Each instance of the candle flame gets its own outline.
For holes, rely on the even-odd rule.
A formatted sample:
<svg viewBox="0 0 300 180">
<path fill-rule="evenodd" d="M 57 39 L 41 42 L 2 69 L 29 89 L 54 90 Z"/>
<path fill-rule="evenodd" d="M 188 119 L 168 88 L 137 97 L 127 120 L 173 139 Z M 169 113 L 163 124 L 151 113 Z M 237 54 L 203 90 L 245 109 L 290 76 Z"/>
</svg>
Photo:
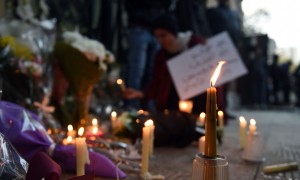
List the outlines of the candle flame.
<svg viewBox="0 0 300 180">
<path fill-rule="evenodd" d="M 111 113 L 111 117 L 116 117 L 117 115 L 118 114 L 114 111 Z"/>
<path fill-rule="evenodd" d="M 150 119 L 148 120 L 143 124 L 147 127 L 148 127 L 152 125 L 153 125 L 153 121 L 154 120 Z"/>
<path fill-rule="evenodd" d="M 219 110 L 221 111 L 218 111 L 218 116 L 223 116 L 224 115 L 223 111 Z"/>
<path fill-rule="evenodd" d="M 82 136 L 84 132 L 84 128 L 82 127 L 80 127 L 78 131 L 78 136 Z"/>
<path fill-rule="evenodd" d="M 67 128 L 69 132 L 73 131 L 73 126 L 71 124 L 67 126 Z"/>
<path fill-rule="evenodd" d="M 188 105 L 187 104 L 186 102 L 181 102 L 180 105 L 181 108 L 186 109 Z"/>
<path fill-rule="evenodd" d="M 98 123 L 98 121 L 95 117 L 92 121 L 92 125 L 96 126 Z"/>
<path fill-rule="evenodd" d="M 210 82 L 211 86 L 214 86 L 219 76 L 221 69 L 222 65 L 226 62 L 224 61 L 219 61 L 218 65 L 214 72 L 213 76 L 211 78 Z"/>
<path fill-rule="evenodd" d="M 250 119 L 250 124 L 252 125 L 256 125 L 256 123 L 255 119 Z"/>
<path fill-rule="evenodd" d="M 50 136 L 52 134 L 52 130 L 50 129 L 47 130 L 47 131 Z"/>
<path fill-rule="evenodd" d="M 204 119 L 206 116 L 207 115 L 203 112 L 200 113 L 200 118 Z"/>
<path fill-rule="evenodd" d="M 70 143 L 72 142 L 72 136 L 68 136 L 67 138 L 67 142 Z"/>
<path fill-rule="evenodd" d="M 245 122 L 246 121 L 244 117 L 242 116 L 239 117 L 240 122 Z"/>
<path fill-rule="evenodd" d="M 138 114 L 144 114 L 144 110 L 140 109 L 139 111 L 138 109 Z"/>
<path fill-rule="evenodd" d="M 119 85 L 123 84 L 123 80 L 122 79 L 118 79 L 117 82 L 118 86 Z"/>
</svg>

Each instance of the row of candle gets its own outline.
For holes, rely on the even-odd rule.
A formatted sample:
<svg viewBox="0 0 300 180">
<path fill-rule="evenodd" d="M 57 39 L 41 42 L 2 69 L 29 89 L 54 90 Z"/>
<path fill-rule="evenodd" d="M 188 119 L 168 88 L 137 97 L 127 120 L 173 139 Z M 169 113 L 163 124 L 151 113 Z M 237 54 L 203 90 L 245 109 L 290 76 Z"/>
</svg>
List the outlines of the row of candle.
<svg viewBox="0 0 300 180">
<path fill-rule="evenodd" d="M 245 148 L 246 142 L 246 133 L 247 123 L 246 119 L 242 116 L 239 117 L 240 125 L 240 144 L 241 148 Z M 249 132 L 251 134 L 257 133 L 256 132 L 256 123 L 255 119 L 250 119 Z"/>
<path fill-rule="evenodd" d="M 223 129 L 224 127 L 224 115 L 223 111 L 219 110 L 217 114 L 218 116 L 217 121 L 218 119 L 219 128 Z M 206 117 L 206 114 L 203 112 L 201 112 L 199 116 L 199 120 L 200 126 L 204 126 Z"/>
<path fill-rule="evenodd" d="M 72 125 L 71 124 L 67 126 L 67 138 L 63 139 L 63 140 L 62 144 L 67 145 L 76 143 L 74 141 L 74 139 L 76 135 L 76 131 L 74 130 Z M 102 132 L 99 130 L 98 121 L 95 117 L 92 121 L 92 126 L 89 126 L 89 131 L 85 134 L 88 136 L 98 136 L 102 135 Z"/>
<path fill-rule="evenodd" d="M 247 123 L 246 119 L 242 116 L 239 117 L 240 125 L 239 131 L 240 133 L 240 144 L 241 148 L 245 148 L 246 142 L 247 127 Z M 255 134 L 256 132 L 256 123 L 255 119 L 250 119 L 249 132 L 251 134 Z M 201 136 L 203 137 L 199 138 L 198 144 L 199 148 L 199 152 L 204 152 L 205 142 L 205 136 Z"/>
</svg>

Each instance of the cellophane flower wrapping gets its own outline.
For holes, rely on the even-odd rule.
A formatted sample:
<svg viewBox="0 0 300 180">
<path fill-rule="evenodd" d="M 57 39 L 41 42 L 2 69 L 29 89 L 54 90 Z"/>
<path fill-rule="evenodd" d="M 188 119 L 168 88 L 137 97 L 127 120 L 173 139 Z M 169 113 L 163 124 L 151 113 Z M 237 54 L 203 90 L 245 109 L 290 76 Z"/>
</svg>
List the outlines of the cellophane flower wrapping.
<svg viewBox="0 0 300 180">
<path fill-rule="evenodd" d="M 8 140 L 1 132 L 0 135 L 0 179 L 4 180 L 21 179 L 25 179 L 26 174 L 28 169 L 28 164 L 20 155 Z"/>
</svg>

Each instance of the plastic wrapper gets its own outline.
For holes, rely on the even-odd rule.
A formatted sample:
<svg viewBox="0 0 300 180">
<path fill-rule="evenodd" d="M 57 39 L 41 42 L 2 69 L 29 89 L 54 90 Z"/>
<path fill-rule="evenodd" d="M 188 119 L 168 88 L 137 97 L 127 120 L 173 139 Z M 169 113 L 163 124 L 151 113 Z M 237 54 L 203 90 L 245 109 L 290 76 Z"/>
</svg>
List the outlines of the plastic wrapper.
<svg viewBox="0 0 300 180">
<path fill-rule="evenodd" d="M 46 131 L 37 115 L 25 109 L 18 105 L 8 102 L 0 101 L 0 132 L 4 134 L 10 141 L 22 156 L 29 162 L 33 158 L 36 153 L 40 152 L 44 152 L 51 156 L 54 161 L 61 166 L 62 170 L 66 172 L 76 173 L 76 150 L 74 145 L 67 146 L 61 145 L 56 145 Z M 97 176 L 112 178 L 116 178 L 118 176 L 121 178 L 125 178 L 126 176 L 124 172 L 117 168 L 113 162 L 103 155 L 101 154 L 89 151 L 89 155 L 91 162 L 90 164 L 85 166 L 85 169 L 87 173 L 93 172 Z"/>
<path fill-rule="evenodd" d="M 28 169 L 28 164 L 19 154 L 3 134 L 0 133 L 0 179 L 2 180 L 25 179 L 26 174 Z"/>
</svg>

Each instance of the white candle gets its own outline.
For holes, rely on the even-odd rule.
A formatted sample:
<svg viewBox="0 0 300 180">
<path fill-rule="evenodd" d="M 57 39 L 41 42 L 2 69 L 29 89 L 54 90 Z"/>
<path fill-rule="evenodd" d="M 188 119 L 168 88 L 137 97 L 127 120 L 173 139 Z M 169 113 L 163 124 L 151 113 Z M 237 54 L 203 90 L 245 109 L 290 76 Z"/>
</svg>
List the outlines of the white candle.
<svg viewBox="0 0 300 180">
<path fill-rule="evenodd" d="M 117 114 L 114 110 L 112 113 L 111 111 L 111 122 L 112 128 L 114 128 L 116 123 L 117 118 Z"/>
<path fill-rule="evenodd" d="M 253 134 L 256 132 L 256 121 L 254 119 L 250 119 L 249 131 L 252 135 Z"/>
<path fill-rule="evenodd" d="M 73 144 L 74 142 L 73 138 L 71 137 L 73 136 L 68 136 L 67 138 L 63 139 L 62 144 L 65 145 Z"/>
<path fill-rule="evenodd" d="M 155 128 L 153 120 L 149 119 L 150 123 L 149 121 L 150 127 L 150 136 L 149 151 L 149 155 L 152 155 L 154 150 L 154 132 Z"/>
<path fill-rule="evenodd" d="M 98 121 L 95 117 L 92 121 L 92 133 L 93 135 L 97 135 L 98 131 Z"/>
<path fill-rule="evenodd" d="M 122 79 L 118 79 L 117 82 L 118 86 L 119 85 L 121 89 L 121 91 L 125 91 L 126 89 L 125 85 Z"/>
<path fill-rule="evenodd" d="M 199 152 L 200 152 L 204 153 L 205 145 L 205 136 L 203 136 L 199 138 L 198 143 L 198 148 Z"/>
<path fill-rule="evenodd" d="M 203 112 L 201 112 L 199 116 L 200 126 L 204 126 L 205 122 L 205 120 L 206 114 Z"/>
<path fill-rule="evenodd" d="M 67 127 L 68 130 L 67 135 L 67 136 L 71 136 L 73 139 L 76 135 L 76 131 L 72 129 L 74 128 L 73 127 L 70 123 Z"/>
<path fill-rule="evenodd" d="M 77 172 L 77 176 L 80 176 L 85 175 L 85 164 L 89 164 L 90 160 L 89 161 L 89 156 L 86 142 L 86 138 L 84 137 L 77 137 L 75 141 L 76 143 L 76 160 Z M 82 136 L 84 132 L 84 128 L 82 126 L 78 131 L 78 136 Z"/>
<path fill-rule="evenodd" d="M 146 175 L 144 174 L 148 173 L 149 163 L 149 149 L 150 137 L 150 133 L 151 129 L 150 126 L 154 123 L 149 120 L 144 123 L 145 127 L 143 127 L 143 135 L 142 152 L 142 162 L 141 171 L 141 175 Z"/>
<path fill-rule="evenodd" d="M 223 129 L 224 127 L 224 115 L 223 111 L 219 110 L 221 111 L 218 111 L 218 123 L 220 128 Z"/>
<path fill-rule="evenodd" d="M 247 122 L 243 116 L 240 116 L 239 121 L 240 119 L 240 146 L 241 148 L 245 148 L 246 142 L 246 132 Z"/>
<path fill-rule="evenodd" d="M 191 113 L 192 111 L 193 105 L 193 101 L 179 101 L 179 110 L 182 112 Z"/>
</svg>

